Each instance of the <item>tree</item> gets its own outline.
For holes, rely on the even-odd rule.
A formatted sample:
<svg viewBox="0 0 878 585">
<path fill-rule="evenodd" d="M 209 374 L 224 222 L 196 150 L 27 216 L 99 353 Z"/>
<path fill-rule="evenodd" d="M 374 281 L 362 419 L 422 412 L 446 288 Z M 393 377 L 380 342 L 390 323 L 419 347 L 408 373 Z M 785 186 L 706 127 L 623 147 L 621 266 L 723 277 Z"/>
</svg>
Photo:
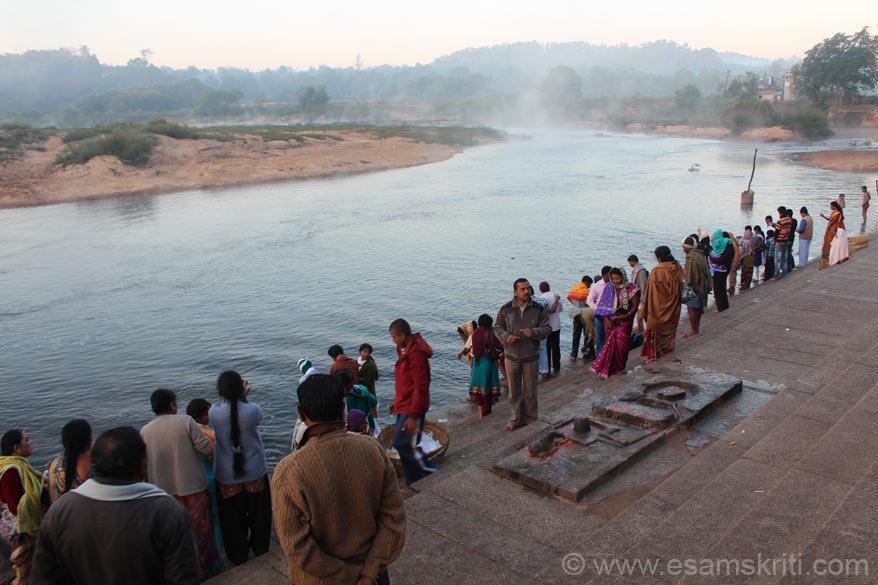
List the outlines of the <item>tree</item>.
<svg viewBox="0 0 878 585">
<path fill-rule="evenodd" d="M 724 96 L 733 100 L 750 100 L 755 98 L 759 79 L 755 73 L 749 72 L 734 79 L 723 92 Z"/>
<path fill-rule="evenodd" d="M 576 117 L 581 111 L 583 101 L 582 84 L 582 79 L 576 71 L 566 66 L 556 66 L 551 70 L 541 86 L 541 91 L 543 103 L 551 113 L 562 118 Z"/>
<path fill-rule="evenodd" d="M 693 84 L 689 84 L 684 87 L 675 91 L 674 97 L 675 105 L 678 111 L 689 114 L 694 112 L 702 99 L 702 95 L 699 89 Z"/>
<path fill-rule="evenodd" d="M 326 87 L 322 85 L 318 87 L 308 85 L 300 89 L 297 94 L 297 104 L 304 113 L 311 115 L 322 113 L 325 109 L 329 101 L 329 96 L 327 92 Z"/>
<path fill-rule="evenodd" d="M 852 98 L 860 92 L 875 88 L 878 83 L 878 68 L 876 68 L 876 49 L 878 49 L 878 37 L 872 37 L 868 31 L 866 27 L 854 35 L 839 33 L 819 43 L 807 52 L 803 61 L 793 69 L 794 83 L 797 93 L 819 103 L 830 96 L 836 105 L 840 105 L 846 97 Z"/>
</svg>

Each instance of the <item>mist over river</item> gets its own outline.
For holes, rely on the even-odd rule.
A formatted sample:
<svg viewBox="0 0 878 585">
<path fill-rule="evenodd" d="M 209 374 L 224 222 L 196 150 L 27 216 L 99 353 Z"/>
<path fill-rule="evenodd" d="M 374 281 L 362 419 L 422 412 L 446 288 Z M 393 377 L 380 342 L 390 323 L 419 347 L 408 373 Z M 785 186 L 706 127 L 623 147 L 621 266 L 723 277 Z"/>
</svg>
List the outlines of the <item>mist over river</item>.
<svg viewBox="0 0 878 585">
<path fill-rule="evenodd" d="M 386 330 L 395 317 L 407 318 L 434 348 L 432 398 L 434 408 L 462 398 L 466 391 L 470 369 L 454 358 L 460 347 L 455 325 L 485 312 L 494 316 L 518 277 L 548 281 L 563 296 L 584 274 L 595 275 L 605 263 L 620 266 L 634 252 L 651 268 L 653 248 L 664 243 L 681 259 L 680 240 L 700 227 L 732 229 L 738 235 L 781 205 L 808 206 L 816 220 L 812 256 L 819 254 L 825 222 L 818 215 L 839 192 L 848 193 L 848 232 L 859 234 L 859 185 L 874 184 L 874 177 L 821 170 L 788 161 L 788 152 L 807 148 L 790 144 L 761 145 L 669 137 L 552 130 L 526 130 L 531 139 L 475 148 L 442 163 L 366 175 L 164 195 L 117 198 L 45 207 L 0 211 L 0 426 L 26 429 L 35 440 L 34 465 L 41 469 L 60 447 L 60 428 L 72 417 L 88 418 L 96 433 L 121 424 L 143 425 L 152 418 L 148 395 L 159 386 L 177 389 L 181 412 L 192 397 L 216 399 L 214 385 L 220 371 L 237 368 L 252 384 L 251 400 L 265 411 L 262 432 L 273 463 L 288 451 L 295 414 L 296 359 L 309 355 L 320 372 L 329 371 L 328 346 L 339 342 L 352 357 L 362 341 L 372 343 L 381 375 L 377 388 L 383 412 L 392 399 L 394 349 Z M 741 210 L 738 195 L 747 187 L 754 147 L 759 147 L 753 211 Z M 562 318 L 562 351 L 569 352 L 571 321 Z M 846 146 L 840 141 L 829 141 L 820 148 Z M 874 229 L 877 211 L 873 204 L 869 226 Z M 700 173 L 686 170 L 700 162 Z"/>
</svg>

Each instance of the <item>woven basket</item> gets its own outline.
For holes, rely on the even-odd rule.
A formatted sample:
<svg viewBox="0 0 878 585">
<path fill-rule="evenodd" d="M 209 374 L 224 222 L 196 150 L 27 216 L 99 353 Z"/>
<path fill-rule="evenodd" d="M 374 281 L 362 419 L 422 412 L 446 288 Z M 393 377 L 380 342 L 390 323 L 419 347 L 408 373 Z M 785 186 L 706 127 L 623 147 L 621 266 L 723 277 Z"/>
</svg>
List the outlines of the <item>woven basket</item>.
<svg viewBox="0 0 878 585">
<path fill-rule="evenodd" d="M 444 426 L 439 423 L 427 420 L 424 426 L 424 432 L 428 432 L 432 433 L 433 438 L 440 443 L 440 447 L 431 452 L 426 454 L 429 459 L 434 462 L 440 459 L 447 452 L 449 445 L 449 436 Z M 390 424 L 384 427 L 377 438 L 380 444 L 388 451 L 392 448 L 392 442 L 395 429 L 395 424 Z M 398 457 L 390 457 L 396 471 L 398 477 L 402 477 L 403 473 L 401 461 Z"/>
<path fill-rule="evenodd" d="M 861 250 L 868 246 L 868 238 L 865 236 L 849 236 L 848 239 L 849 243 L 850 253 L 852 254 Z"/>
</svg>

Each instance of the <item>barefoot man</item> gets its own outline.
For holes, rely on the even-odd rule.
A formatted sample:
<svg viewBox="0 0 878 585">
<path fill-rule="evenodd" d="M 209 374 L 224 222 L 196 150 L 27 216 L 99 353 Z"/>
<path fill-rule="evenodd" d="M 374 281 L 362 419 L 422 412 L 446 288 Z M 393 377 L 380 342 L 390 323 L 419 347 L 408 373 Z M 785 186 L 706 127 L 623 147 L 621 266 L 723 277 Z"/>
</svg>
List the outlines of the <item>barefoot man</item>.
<svg viewBox="0 0 878 585">
<path fill-rule="evenodd" d="M 540 340 L 548 337 L 552 330 L 546 309 L 532 301 L 533 289 L 527 279 L 520 278 L 514 282 L 514 298 L 500 308 L 494 327 L 494 333 L 504 344 L 506 360 L 507 378 L 509 382 L 509 398 L 512 409 L 511 416 L 505 430 L 514 430 L 537 420 L 538 412 L 537 387 Z"/>
</svg>

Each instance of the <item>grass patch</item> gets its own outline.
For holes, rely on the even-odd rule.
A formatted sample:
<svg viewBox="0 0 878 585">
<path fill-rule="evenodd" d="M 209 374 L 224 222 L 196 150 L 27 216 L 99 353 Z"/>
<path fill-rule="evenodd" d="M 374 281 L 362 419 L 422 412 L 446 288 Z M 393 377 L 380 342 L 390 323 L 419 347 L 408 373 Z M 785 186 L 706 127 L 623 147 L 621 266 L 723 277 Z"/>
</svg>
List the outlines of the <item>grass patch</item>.
<svg viewBox="0 0 878 585">
<path fill-rule="evenodd" d="M 88 128 L 76 128 L 68 130 L 62 141 L 67 144 L 101 136 L 109 135 L 116 131 L 123 130 L 135 131 L 157 135 L 161 135 L 176 139 L 195 139 L 204 138 L 204 133 L 193 127 L 169 122 L 164 119 L 156 119 L 144 124 L 128 122 L 118 122 L 107 125 L 100 125 Z"/>
<path fill-rule="evenodd" d="M 388 127 L 375 127 L 372 131 L 382 138 L 399 137 L 423 143 L 431 143 L 465 147 L 478 145 L 486 141 L 499 141 L 503 139 L 504 133 L 493 129 L 481 127 L 472 128 L 462 127 L 430 127 L 408 126 L 390 126 Z"/>
<path fill-rule="evenodd" d="M 302 128 L 297 126 L 263 125 L 250 126 L 246 125 L 232 125 L 228 126 L 213 126 L 202 131 L 203 136 L 220 140 L 242 140 L 253 137 L 260 138 L 264 141 L 288 141 L 292 140 L 302 144 L 306 139 L 319 140 L 333 140 L 340 141 L 344 139 L 339 136 L 325 133 L 309 132 L 301 132 Z M 330 129 L 335 127 L 326 127 L 323 129 Z"/>
<path fill-rule="evenodd" d="M 143 166 L 148 163 L 156 142 L 155 136 L 134 128 L 115 128 L 107 134 L 103 134 L 82 140 L 75 144 L 69 144 L 66 150 L 56 157 L 55 163 L 60 165 L 83 164 L 95 157 L 105 155 L 116 156 L 124 163 L 136 166 Z"/>
<path fill-rule="evenodd" d="M 0 165 L 21 158 L 26 150 L 40 150 L 45 151 L 45 147 L 41 144 L 56 132 L 54 128 L 33 128 L 27 125 L 17 124 L 5 124 L 0 126 Z"/>
</svg>

